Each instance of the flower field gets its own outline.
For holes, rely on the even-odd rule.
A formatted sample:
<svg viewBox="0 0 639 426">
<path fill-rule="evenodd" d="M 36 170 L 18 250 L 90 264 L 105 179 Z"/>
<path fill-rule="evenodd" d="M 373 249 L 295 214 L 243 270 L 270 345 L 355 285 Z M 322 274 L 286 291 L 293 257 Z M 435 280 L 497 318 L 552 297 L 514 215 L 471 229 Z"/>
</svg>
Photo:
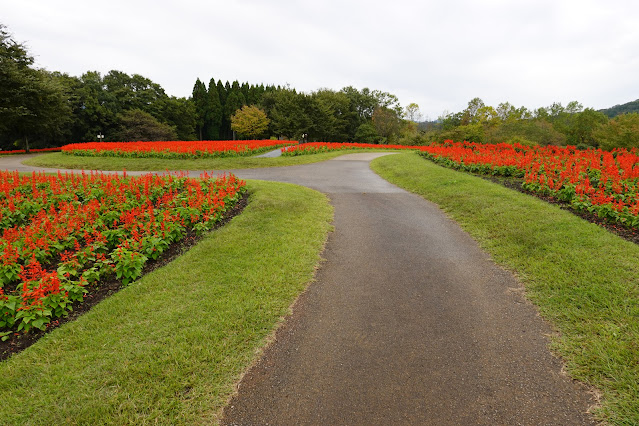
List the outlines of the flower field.
<svg viewBox="0 0 639 426">
<path fill-rule="evenodd" d="M 61 147 L 53 147 L 53 148 L 31 149 L 30 148 L 30 153 L 34 153 L 51 152 L 61 151 Z M 27 150 L 19 150 L 1 151 L 0 149 L 0 155 L 8 155 L 21 154 L 25 154 Z"/>
<path fill-rule="evenodd" d="M 47 175 L 41 174 L 21 175 L 16 172 L 0 172 L 0 283 L 0 338 L 5 339 L 14 331 L 28 331 L 33 328 L 44 329 L 51 320 L 68 314 L 73 302 L 82 300 L 88 287 L 106 277 L 115 277 L 125 285 L 139 278 L 148 259 L 156 259 L 174 243 L 182 239 L 187 232 L 204 232 L 221 219 L 221 214 L 234 205 L 245 191 L 245 183 L 232 175 L 213 177 L 205 173 L 198 180 L 179 175 L 149 175 L 130 177 L 92 173 Z"/>
<path fill-rule="evenodd" d="M 539 146 L 533 147 L 505 144 L 485 145 L 467 142 L 457 143 L 447 141 L 443 144 L 433 144 L 427 147 L 422 147 L 420 154 L 443 165 L 470 172 L 524 178 L 523 186 L 526 190 L 552 197 L 570 204 L 573 208 L 593 213 L 604 219 L 617 222 L 631 228 L 639 228 L 639 156 L 636 150 L 617 149 L 610 152 L 597 149 L 579 150 L 574 147 Z"/>
<path fill-rule="evenodd" d="M 339 143 L 318 142 L 314 142 L 291 146 L 282 148 L 282 156 L 294 156 L 312 154 L 331 151 L 340 150 L 369 149 L 383 149 L 396 150 L 417 149 L 422 148 L 417 146 L 395 145 L 366 144 L 360 143 Z"/>
<path fill-rule="evenodd" d="M 143 158 L 187 159 L 196 158 L 204 158 L 250 156 L 255 155 L 285 146 L 289 146 L 298 143 L 294 141 L 266 140 L 245 140 L 241 141 L 164 141 L 142 142 L 93 142 L 64 145 L 61 149 L 63 153 L 80 156 L 97 156 Z"/>
</svg>

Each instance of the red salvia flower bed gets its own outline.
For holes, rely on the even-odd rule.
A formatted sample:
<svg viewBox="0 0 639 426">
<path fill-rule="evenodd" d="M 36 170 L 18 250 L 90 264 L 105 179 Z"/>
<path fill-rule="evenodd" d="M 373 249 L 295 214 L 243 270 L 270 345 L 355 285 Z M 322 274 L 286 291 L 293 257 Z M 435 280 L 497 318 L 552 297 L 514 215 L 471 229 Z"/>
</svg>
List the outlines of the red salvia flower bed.
<svg viewBox="0 0 639 426">
<path fill-rule="evenodd" d="M 637 150 L 616 149 L 610 152 L 597 149 L 579 150 L 574 147 L 541 146 L 529 147 L 516 144 L 481 144 L 465 142 L 458 143 L 447 141 L 442 144 L 434 144 L 420 149 L 422 155 L 446 166 L 476 173 L 518 177 L 524 179 L 523 188 L 534 193 L 553 197 L 558 200 L 568 203 L 575 209 L 595 214 L 601 218 L 632 228 L 639 228 L 639 154 Z"/>
<path fill-rule="evenodd" d="M 30 149 L 29 153 L 55 152 L 57 152 L 61 151 L 61 147 L 54 147 L 52 148 Z M 0 155 L 24 154 L 26 153 L 26 150 L 17 150 L 1 151 L 0 149 Z"/>
<path fill-rule="evenodd" d="M 313 142 L 286 147 L 281 149 L 284 156 L 294 156 L 312 154 L 331 151 L 340 150 L 369 149 L 383 149 L 396 150 L 417 149 L 422 148 L 418 146 L 396 145 L 369 144 L 359 143 L 343 143 L 321 142 Z"/>
<path fill-rule="evenodd" d="M 44 328 L 53 319 L 67 314 L 74 302 L 83 300 L 87 285 L 112 275 L 126 285 L 139 277 L 146 262 L 159 256 L 188 232 L 203 232 L 213 227 L 225 211 L 237 203 L 245 189 L 245 183 L 232 175 L 216 177 L 205 174 L 198 180 L 179 175 L 149 175 L 132 177 L 91 173 L 47 175 L 41 174 L 21 175 L 16 172 L 0 172 L 0 314 L 0 338 L 7 338 L 10 332 Z"/>
<path fill-rule="evenodd" d="M 298 143 L 293 141 L 267 140 L 244 140 L 240 141 L 164 141 L 142 142 L 90 142 L 65 145 L 61 149 L 63 153 L 84 156 L 105 156 L 122 157 L 145 158 L 149 157 L 156 158 L 192 158 L 249 156 L 258 154 L 281 147 Z"/>
</svg>

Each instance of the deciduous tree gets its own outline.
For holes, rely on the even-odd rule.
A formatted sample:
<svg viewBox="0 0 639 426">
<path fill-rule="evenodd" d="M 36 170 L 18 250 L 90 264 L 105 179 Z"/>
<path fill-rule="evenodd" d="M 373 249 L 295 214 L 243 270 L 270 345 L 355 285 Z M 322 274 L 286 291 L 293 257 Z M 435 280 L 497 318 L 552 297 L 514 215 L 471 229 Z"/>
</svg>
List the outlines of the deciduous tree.
<svg viewBox="0 0 639 426">
<path fill-rule="evenodd" d="M 419 122 L 422 118 L 422 116 L 417 103 L 410 103 L 409 105 L 405 107 L 405 118 L 410 121 L 415 122 Z"/>
<path fill-rule="evenodd" d="M 609 150 L 617 147 L 626 148 L 639 148 L 639 113 L 630 113 L 619 115 L 612 119 L 606 124 L 602 124 L 594 133 L 594 138 L 598 141 L 599 145 L 602 149 Z"/>
<path fill-rule="evenodd" d="M 33 59 L 22 44 L 16 42 L 1 23 L 0 25 L 0 100 L 0 140 L 4 141 L 5 146 L 18 139 L 23 141 L 23 147 L 28 151 L 30 147 L 29 141 L 35 139 L 45 144 L 68 130 L 66 125 L 70 122 L 71 109 L 68 102 L 68 97 L 60 80 L 50 72 L 33 68 Z"/>
<path fill-rule="evenodd" d="M 241 138 L 256 139 L 262 136 L 266 133 L 270 121 L 264 111 L 256 106 L 247 106 L 245 105 L 231 116 L 231 127 Z"/>
<path fill-rule="evenodd" d="M 161 141 L 176 140 L 177 134 L 174 128 L 164 123 L 161 123 L 150 114 L 138 109 L 132 109 L 125 111 L 119 115 L 119 127 L 114 136 L 115 138 L 125 142 L 132 141 Z"/>
<path fill-rule="evenodd" d="M 373 114 L 372 121 L 378 134 L 383 138 L 385 143 L 394 143 L 399 134 L 401 123 L 400 119 L 396 111 L 392 109 L 380 106 L 375 109 Z"/>
</svg>

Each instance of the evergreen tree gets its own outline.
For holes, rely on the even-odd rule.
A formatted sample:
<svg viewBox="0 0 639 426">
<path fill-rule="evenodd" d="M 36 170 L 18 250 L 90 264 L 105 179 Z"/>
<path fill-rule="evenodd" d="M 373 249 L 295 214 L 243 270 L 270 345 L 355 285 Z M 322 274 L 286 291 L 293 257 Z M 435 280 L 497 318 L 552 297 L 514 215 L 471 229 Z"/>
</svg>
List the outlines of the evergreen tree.
<svg viewBox="0 0 639 426">
<path fill-rule="evenodd" d="M 224 85 L 221 80 L 218 80 L 217 85 L 217 90 L 220 101 L 222 108 L 224 107 L 228 94 L 228 93 Z"/>
<path fill-rule="evenodd" d="M 193 93 L 192 97 L 195 108 L 196 126 L 197 133 L 199 140 L 203 140 L 204 134 L 204 127 L 206 122 L 208 107 L 208 96 L 206 86 L 197 78 L 196 82 L 193 89 Z"/>
<path fill-rule="evenodd" d="M 242 83 L 241 88 L 240 88 L 246 102 L 249 98 L 249 85 L 247 82 L 243 82 L 245 83 Z"/>
<path fill-rule="evenodd" d="M 212 140 L 219 140 L 222 123 L 222 119 L 223 111 L 215 80 L 212 78 L 209 83 L 208 94 L 208 108 L 205 126 L 207 139 Z"/>
<path fill-rule="evenodd" d="M 246 103 L 242 94 L 238 86 L 238 90 L 232 90 L 228 97 L 225 105 L 224 114 L 224 118 L 229 127 L 225 130 L 228 132 L 228 136 L 232 137 L 231 122 L 231 116 L 238 110 L 242 108 Z"/>
</svg>

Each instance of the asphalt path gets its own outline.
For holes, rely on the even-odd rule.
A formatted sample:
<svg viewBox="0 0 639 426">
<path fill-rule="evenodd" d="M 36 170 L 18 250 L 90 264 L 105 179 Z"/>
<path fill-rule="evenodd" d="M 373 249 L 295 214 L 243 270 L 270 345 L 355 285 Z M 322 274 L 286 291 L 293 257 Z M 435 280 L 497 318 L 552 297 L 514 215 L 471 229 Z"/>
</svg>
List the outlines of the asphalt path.
<svg viewBox="0 0 639 426">
<path fill-rule="evenodd" d="M 316 279 L 294 305 L 293 313 L 278 331 L 275 340 L 240 382 L 238 392 L 223 412 L 222 425 L 584 425 L 596 424 L 586 410 L 596 402 L 584 387 L 562 373 L 562 363 L 548 351 L 548 336 L 554 332 L 524 297 L 522 285 L 510 273 L 498 267 L 458 225 L 447 218 L 437 206 L 389 183 L 370 171 L 369 160 L 384 154 L 358 153 L 315 164 L 277 168 L 233 170 L 238 177 L 296 183 L 327 193 L 335 209 L 334 229 L 329 238 Z M 0 160 L 0 169 L 13 169 Z"/>
</svg>

